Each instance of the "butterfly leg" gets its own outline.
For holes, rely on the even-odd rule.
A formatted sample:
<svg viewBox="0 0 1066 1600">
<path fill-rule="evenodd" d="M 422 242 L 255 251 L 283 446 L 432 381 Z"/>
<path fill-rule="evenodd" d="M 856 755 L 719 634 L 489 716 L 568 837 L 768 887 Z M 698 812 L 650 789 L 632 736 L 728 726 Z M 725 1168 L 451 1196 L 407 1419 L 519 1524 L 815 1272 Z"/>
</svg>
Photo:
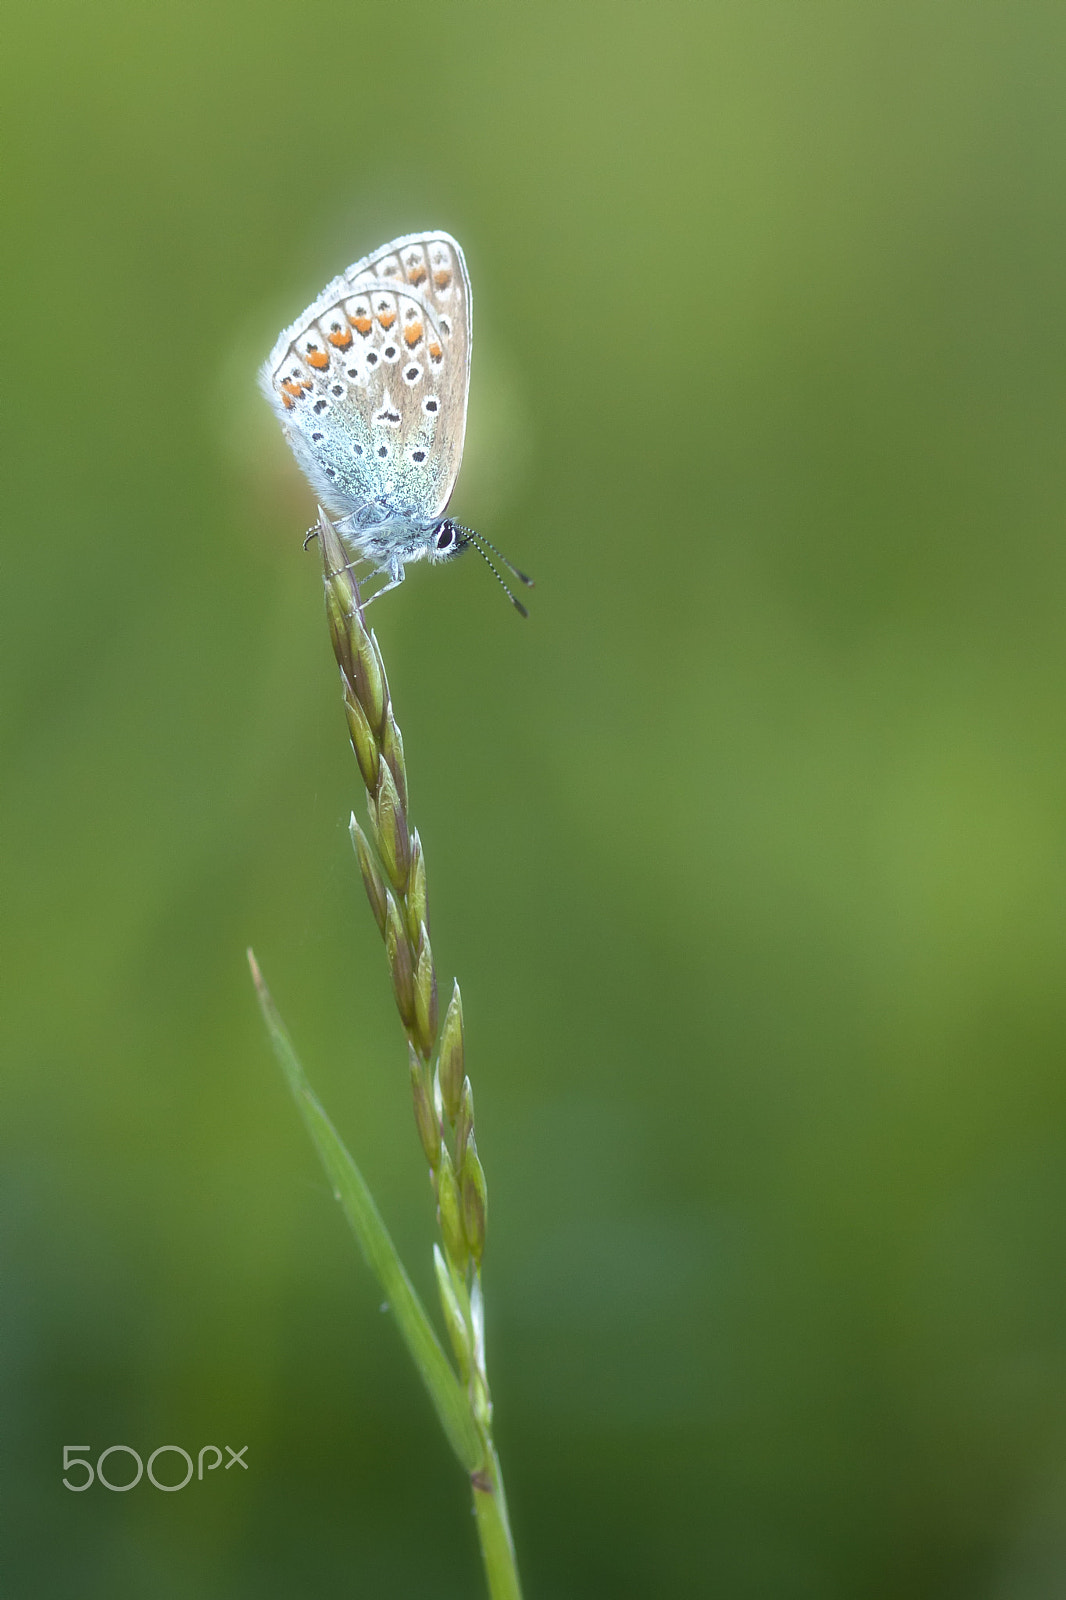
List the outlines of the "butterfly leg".
<svg viewBox="0 0 1066 1600">
<path fill-rule="evenodd" d="M 386 583 L 379 589 L 369 596 L 363 596 L 363 603 L 364 607 L 391 590 L 395 589 L 404 581 L 405 573 L 403 566 L 397 563 L 390 569 L 391 573 L 390 581 Z"/>
<path fill-rule="evenodd" d="M 360 605 L 367 603 L 362 588 L 376 577 L 382 575 L 382 570 L 373 558 L 361 552 L 352 553 L 345 547 L 344 552 L 343 570 L 349 574 L 353 581 L 359 594 Z M 317 528 L 309 531 L 308 537 L 305 541 L 305 549 L 312 536 L 318 532 Z"/>
</svg>

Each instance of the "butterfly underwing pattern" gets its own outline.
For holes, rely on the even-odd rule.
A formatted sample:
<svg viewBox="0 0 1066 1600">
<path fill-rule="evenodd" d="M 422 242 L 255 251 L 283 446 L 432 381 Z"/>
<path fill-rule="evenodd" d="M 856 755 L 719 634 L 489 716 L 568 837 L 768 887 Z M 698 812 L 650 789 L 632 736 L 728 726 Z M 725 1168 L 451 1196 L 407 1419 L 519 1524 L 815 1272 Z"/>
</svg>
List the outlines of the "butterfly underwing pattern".
<svg viewBox="0 0 1066 1600">
<path fill-rule="evenodd" d="M 363 561 L 386 580 L 379 594 L 403 581 L 405 564 L 423 558 L 441 562 L 473 543 L 488 560 L 480 536 L 444 516 L 460 466 L 465 434 L 472 337 L 472 298 L 464 255 L 456 240 L 441 230 L 399 237 L 346 269 L 279 337 L 259 377 L 299 464 L 326 510 L 336 518 L 337 531 L 354 562 Z"/>
</svg>

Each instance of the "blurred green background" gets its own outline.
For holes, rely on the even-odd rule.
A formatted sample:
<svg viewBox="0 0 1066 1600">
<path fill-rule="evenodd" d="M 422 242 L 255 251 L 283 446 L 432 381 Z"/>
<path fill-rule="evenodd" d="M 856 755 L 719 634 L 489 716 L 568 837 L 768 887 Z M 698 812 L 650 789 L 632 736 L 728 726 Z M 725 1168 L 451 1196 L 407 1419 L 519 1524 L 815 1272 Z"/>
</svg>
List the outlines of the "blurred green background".
<svg viewBox="0 0 1066 1600">
<path fill-rule="evenodd" d="M 475 341 L 468 456 L 452 508 L 538 577 L 525 625 L 475 558 L 411 577 L 374 615 L 391 676 L 429 868 L 438 969 L 460 975 L 491 1211 L 486 1291 L 498 1430 L 528 1598 L 703 1595 L 740 1600 L 1049 1599 L 1066 1593 L 1066 547 L 1066 12 L 1052 4 L 381 5 L 40 0 L 9 13 L 1 68 L 6 122 L 2 894 L 3 1582 L 12 1597 L 472 1596 L 482 1589 L 467 1492 L 323 1179 L 264 1040 L 243 957 L 253 943 L 318 1089 L 361 1162 L 420 1288 L 431 1295 L 432 1204 L 409 1112 L 404 1047 L 345 827 L 358 793 L 322 611 L 317 555 L 299 546 L 314 507 L 254 382 L 277 333 L 344 265 L 401 231 L 444 226 L 464 243 L 475 289 Z M 172 1495 L 63 1489 L 61 1446 L 249 1444 L 249 1464 Z"/>
</svg>

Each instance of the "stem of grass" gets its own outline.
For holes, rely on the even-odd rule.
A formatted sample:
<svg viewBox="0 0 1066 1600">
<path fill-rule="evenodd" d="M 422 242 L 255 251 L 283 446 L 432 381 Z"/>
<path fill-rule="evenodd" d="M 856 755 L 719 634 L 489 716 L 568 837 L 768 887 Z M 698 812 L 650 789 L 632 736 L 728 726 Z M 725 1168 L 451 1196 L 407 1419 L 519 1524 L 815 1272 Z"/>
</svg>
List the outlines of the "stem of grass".
<svg viewBox="0 0 1066 1600">
<path fill-rule="evenodd" d="M 440 1243 L 434 1252 L 442 1312 L 459 1371 L 453 1369 L 408 1278 L 361 1173 L 311 1089 L 250 950 L 248 959 L 272 1045 L 345 1215 L 384 1293 L 447 1437 L 468 1477 L 490 1600 L 520 1600 L 521 1593 L 500 1467 L 492 1435 L 492 1408 L 485 1361 L 481 1264 L 486 1235 L 487 1187 L 476 1145 L 471 1084 L 466 1072 L 461 996 L 456 983 L 442 1024 L 439 1017 L 437 978 L 430 941 L 426 863 L 418 832 L 409 825 L 406 759 L 377 640 L 366 628 L 358 588 L 333 525 L 321 510 L 318 531 L 323 563 L 327 618 L 340 673 L 349 734 L 367 797 L 368 831 L 351 818 L 351 836 L 370 905 L 384 942 L 393 991 L 407 1040 L 416 1127 L 436 1193 Z"/>
</svg>

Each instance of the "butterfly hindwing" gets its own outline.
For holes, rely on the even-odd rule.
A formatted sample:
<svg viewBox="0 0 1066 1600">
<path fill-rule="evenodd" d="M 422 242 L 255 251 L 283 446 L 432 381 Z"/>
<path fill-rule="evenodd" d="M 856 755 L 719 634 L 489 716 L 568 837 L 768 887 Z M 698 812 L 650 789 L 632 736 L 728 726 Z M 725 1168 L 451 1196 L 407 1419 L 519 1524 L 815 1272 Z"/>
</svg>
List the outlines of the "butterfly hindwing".
<svg viewBox="0 0 1066 1600">
<path fill-rule="evenodd" d="M 464 258 L 456 241 L 440 231 L 400 237 L 347 269 L 280 337 L 262 373 L 262 383 L 304 471 L 325 507 L 342 517 L 371 500 L 434 518 L 444 511 L 457 476 L 463 448 L 471 349 L 471 294 Z"/>
</svg>

